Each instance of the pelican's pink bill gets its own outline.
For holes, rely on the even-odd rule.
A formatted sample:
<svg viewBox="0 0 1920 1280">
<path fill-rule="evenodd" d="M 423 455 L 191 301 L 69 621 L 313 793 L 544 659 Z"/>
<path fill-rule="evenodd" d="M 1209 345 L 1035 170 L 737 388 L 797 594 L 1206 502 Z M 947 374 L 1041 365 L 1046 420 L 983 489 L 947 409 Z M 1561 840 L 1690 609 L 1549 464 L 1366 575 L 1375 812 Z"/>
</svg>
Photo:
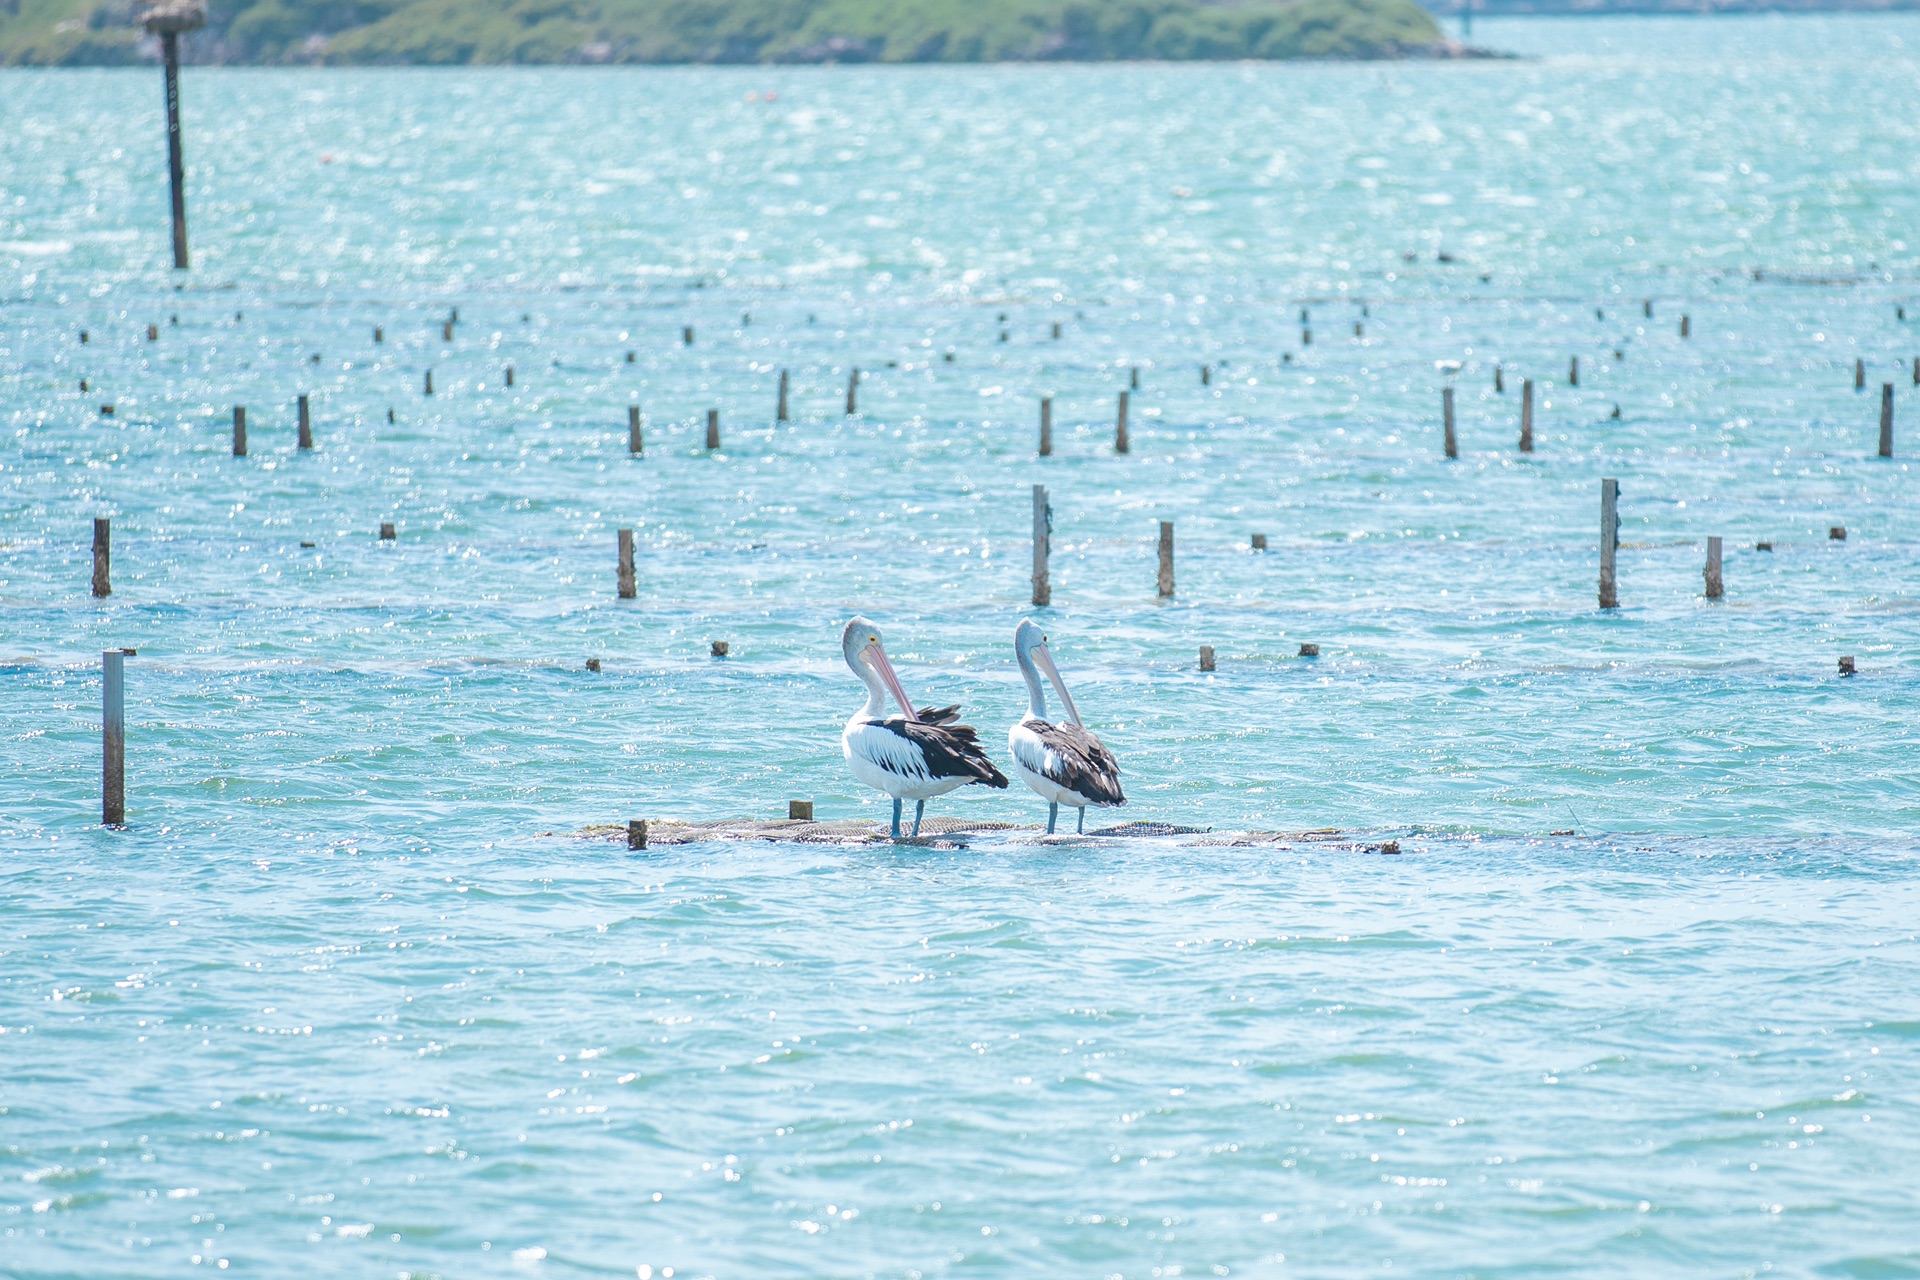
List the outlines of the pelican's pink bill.
<svg viewBox="0 0 1920 1280">
<path fill-rule="evenodd" d="M 1052 658 L 1049 650 L 1044 642 L 1034 649 L 1034 656 L 1061 698 L 1069 717 L 1075 725 L 1084 726 L 1076 707 Z"/>
<path fill-rule="evenodd" d="M 890 664 L 879 642 L 875 641 L 862 649 L 862 656 L 871 663 L 899 705 L 906 719 L 917 722 L 918 717 L 908 697 Z"/>
</svg>

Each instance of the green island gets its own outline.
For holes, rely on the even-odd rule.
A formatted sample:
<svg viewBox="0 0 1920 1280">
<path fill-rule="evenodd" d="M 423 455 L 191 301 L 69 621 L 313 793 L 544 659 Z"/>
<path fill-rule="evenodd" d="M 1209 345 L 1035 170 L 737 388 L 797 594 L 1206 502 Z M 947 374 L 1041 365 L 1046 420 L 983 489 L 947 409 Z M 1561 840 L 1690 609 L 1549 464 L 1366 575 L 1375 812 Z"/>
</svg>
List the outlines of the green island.
<svg viewBox="0 0 1920 1280">
<path fill-rule="evenodd" d="M 1429 13 L 1412 0 L 211 0 L 206 27 L 183 41 L 184 60 L 206 64 L 466 65 L 591 63 L 694 64 L 1290 59 L 1346 59 L 1459 56 L 1467 51 L 1447 41 Z M 138 29 L 139 0 L 0 0 L 0 65 L 123 65 L 154 61 L 158 45 Z"/>
</svg>

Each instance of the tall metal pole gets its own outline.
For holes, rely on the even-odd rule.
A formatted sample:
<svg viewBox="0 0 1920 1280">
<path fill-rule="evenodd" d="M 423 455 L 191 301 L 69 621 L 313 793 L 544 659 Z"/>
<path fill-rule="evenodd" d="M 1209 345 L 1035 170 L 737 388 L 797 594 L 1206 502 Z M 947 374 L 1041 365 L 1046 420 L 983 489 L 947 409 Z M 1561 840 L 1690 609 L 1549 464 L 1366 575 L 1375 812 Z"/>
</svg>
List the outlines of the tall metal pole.
<svg viewBox="0 0 1920 1280">
<path fill-rule="evenodd" d="M 184 271 L 189 263 L 179 102 L 179 39 L 181 34 L 199 29 L 205 23 L 206 13 L 203 0 L 159 0 L 137 19 L 150 34 L 160 37 L 164 59 L 171 193 L 174 268 Z"/>
<path fill-rule="evenodd" d="M 185 201 L 183 185 L 183 164 L 179 104 L 179 79 L 178 34 L 169 30 L 162 35 L 164 55 L 170 179 L 171 183 L 173 247 L 174 267 L 183 271 L 189 267 L 189 256 Z"/>
</svg>

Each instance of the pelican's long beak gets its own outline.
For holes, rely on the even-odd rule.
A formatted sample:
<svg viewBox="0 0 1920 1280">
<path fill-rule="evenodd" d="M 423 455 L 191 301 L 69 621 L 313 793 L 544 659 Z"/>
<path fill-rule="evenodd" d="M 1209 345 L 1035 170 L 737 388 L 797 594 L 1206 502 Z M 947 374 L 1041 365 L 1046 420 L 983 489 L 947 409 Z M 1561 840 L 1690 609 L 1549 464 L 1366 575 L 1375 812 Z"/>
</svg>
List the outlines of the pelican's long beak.
<svg viewBox="0 0 1920 1280">
<path fill-rule="evenodd" d="M 880 643 L 876 641 L 866 646 L 861 655 L 871 663 L 898 704 L 907 720 L 917 722 L 918 716 L 889 662 Z"/>
<path fill-rule="evenodd" d="M 1059 695 L 1071 719 L 1075 724 L 1084 728 L 1083 722 L 1045 643 L 1035 648 L 1034 655 L 1038 663 Z"/>
</svg>

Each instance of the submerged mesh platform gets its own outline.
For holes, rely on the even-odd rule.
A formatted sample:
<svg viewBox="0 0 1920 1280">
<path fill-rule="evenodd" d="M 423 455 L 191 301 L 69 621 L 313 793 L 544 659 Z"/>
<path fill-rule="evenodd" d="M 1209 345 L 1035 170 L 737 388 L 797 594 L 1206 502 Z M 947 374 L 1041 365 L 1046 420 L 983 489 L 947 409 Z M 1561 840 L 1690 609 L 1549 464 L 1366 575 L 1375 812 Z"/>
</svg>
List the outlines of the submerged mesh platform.
<svg viewBox="0 0 1920 1280">
<path fill-rule="evenodd" d="M 931 817 L 922 822 L 919 839 L 899 842 L 932 849 L 964 849 L 969 837 L 1018 836 L 1028 841 L 1067 842 L 1093 839 L 1191 837 L 1179 843 L 1201 846 L 1285 849 L 1299 843 L 1323 846 L 1342 851 L 1390 854 L 1400 853 L 1397 840 L 1377 841 L 1332 829 L 1291 832 L 1248 831 L 1215 833 L 1210 829 L 1141 820 L 1093 830 L 1077 836 L 1066 830 L 1049 838 L 1041 825 Z M 647 820 L 648 847 L 702 843 L 763 841 L 841 845 L 892 844 L 886 825 L 859 820 L 823 821 L 744 819 L 692 822 L 661 818 Z M 580 838 L 625 843 L 630 835 L 624 824 L 594 824 L 571 834 Z"/>
</svg>

